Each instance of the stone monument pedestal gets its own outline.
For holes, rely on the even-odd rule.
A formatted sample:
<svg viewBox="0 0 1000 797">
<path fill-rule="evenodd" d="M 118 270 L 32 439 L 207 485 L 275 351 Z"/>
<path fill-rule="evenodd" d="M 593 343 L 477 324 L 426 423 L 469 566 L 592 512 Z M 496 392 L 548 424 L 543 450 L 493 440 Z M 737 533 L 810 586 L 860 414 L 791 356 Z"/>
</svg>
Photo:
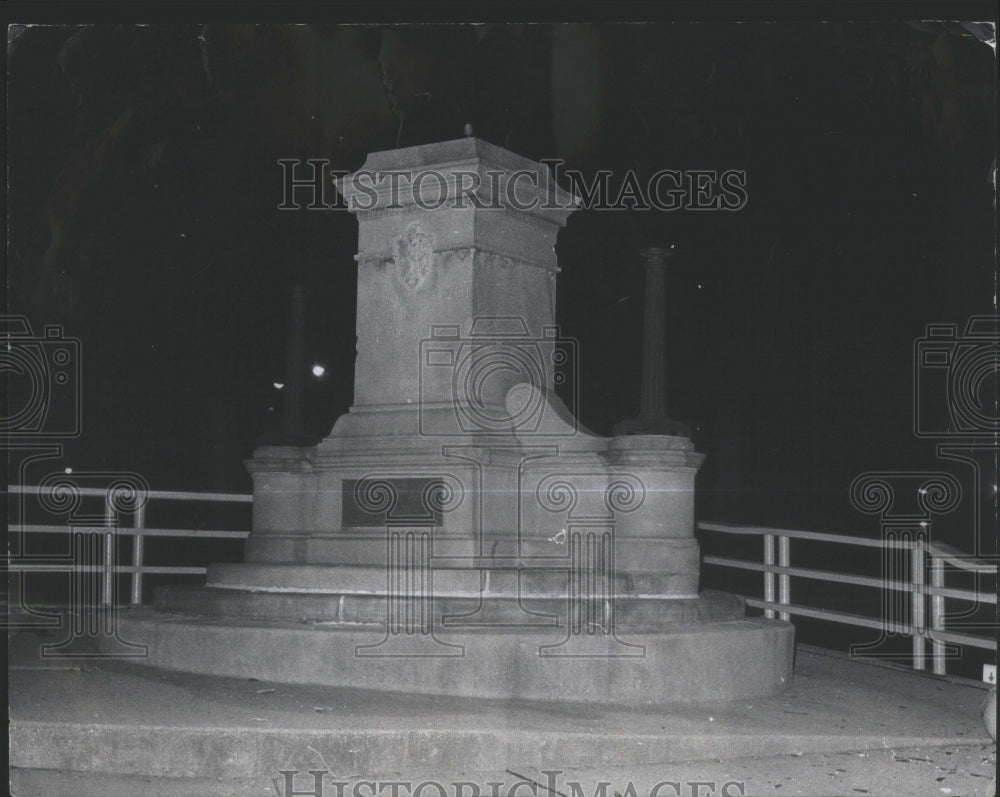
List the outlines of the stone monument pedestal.
<svg viewBox="0 0 1000 797">
<path fill-rule="evenodd" d="M 632 704 L 748 698 L 778 692 L 792 675 L 793 628 L 785 622 L 745 618 L 742 600 L 731 595 L 699 592 L 699 552 L 694 536 L 694 479 L 703 458 L 686 437 L 651 433 L 602 438 L 581 427 L 574 416 L 577 351 L 555 328 L 556 237 L 577 201 L 554 185 L 545 167 L 475 138 L 371 154 L 362 169 L 339 186 L 359 224 L 357 339 L 354 405 L 316 446 L 262 446 L 247 464 L 254 481 L 254 516 L 244 564 L 213 566 L 205 587 L 160 589 L 154 608 L 125 615 L 120 636 L 149 645 L 149 663 L 188 671 L 441 695 Z"/>
</svg>

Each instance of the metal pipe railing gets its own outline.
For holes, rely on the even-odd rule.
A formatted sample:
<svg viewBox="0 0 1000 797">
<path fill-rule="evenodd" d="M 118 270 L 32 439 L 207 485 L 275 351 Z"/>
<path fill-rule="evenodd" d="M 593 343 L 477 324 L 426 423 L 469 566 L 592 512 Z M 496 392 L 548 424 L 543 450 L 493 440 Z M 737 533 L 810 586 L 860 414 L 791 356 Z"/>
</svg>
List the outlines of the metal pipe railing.
<svg viewBox="0 0 1000 797">
<path fill-rule="evenodd" d="M 117 517 L 111 501 L 111 497 L 108 493 L 105 498 L 105 527 L 102 532 L 103 546 L 103 584 L 101 593 L 102 597 L 101 604 L 106 607 L 113 605 L 114 593 L 114 575 L 116 547 L 116 542 L 114 534 L 114 529 L 117 524 Z"/>
<path fill-rule="evenodd" d="M 790 575 L 787 570 L 790 566 L 790 541 L 788 536 L 778 536 L 778 543 L 779 550 L 778 565 L 786 570 L 779 575 L 779 602 L 785 606 L 791 604 Z M 788 611 L 779 612 L 779 619 L 786 622 L 790 621 L 790 615 Z"/>
<path fill-rule="evenodd" d="M 936 594 L 930 597 L 930 608 L 931 648 L 934 674 L 941 675 L 945 674 L 946 667 L 945 658 L 945 645 L 937 634 L 945 630 L 944 595 Z M 944 563 L 941 558 L 934 556 L 931 561 L 931 585 L 939 589 L 944 587 Z"/>
<path fill-rule="evenodd" d="M 774 539 L 774 535 L 768 534 L 763 535 L 764 547 L 764 564 L 767 566 L 764 571 L 764 600 L 769 603 L 775 601 L 775 575 L 773 569 L 775 562 Z M 769 619 L 773 619 L 775 615 L 774 609 L 765 609 L 765 616 Z"/>
<path fill-rule="evenodd" d="M 148 500 L 171 500 L 184 501 L 252 503 L 253 498 L 252 494 L 181 491 L 148 491 Z M 27 485 L 12 485 L 2 492 L 13 495 L 37 495 L 42 494 L 47 491 L 39 486 Z M 84 497 L 104 497 L 108 495 L 109 490 L 105 488 L 97 488 L 75 487 L 74 492 Z"/>
<path fill-rule="evenodd" d="M 725 557 L 706 555 L 702 559 L 702 563 L 753 571 L 759 571 L 765 574 L 787 574 L 792 577 L 802 578 L 833 583 L 884 589 L 908 593 L 918 589 L 927 595 L 988 603 L 997 603 L 996 593 L 974 591 L 956 588 L 929 586 L 917 587 L 912 582 L 840 573 L 833 571 L 799 567 L 784 567 Z"/>
<path fill-rule="evenodd" d="M 143 577 L 142 564 L 143 566 L 145 535 L 137 532 L 134 536 L 133 545 L 133 566 L 135 570 L 132 577 L 130 601 L 132 605 L 140 605 L 142 601 Z M 143 529 L 145 524 L 145 504 L 137 507 L 134 517 L 134 527 L 138 530 Z"/>
<path fill-rule="evenodd" d="M 945 599 L 997 604 L 996 590 L 970 590 L 946 586 L 945 574 L 947 566 L 979 576 L 997 576 L 997 564 L 966 555 L 950 546 L 906 537 L 880 540 L 820 532 L 702 522 L 697 527 L 703 531 L 763 537 L 763 563 L 710 555 L 703 556 L 704 564 L 762 572 L 764 599 L 747 598 L 748 605 L 763 609 L 766 617 L 789 621 L 792 614 L 911 635 L 914 669 L 926 667 L 926 643 L 929 639 L 934 674 L 945 674 L 947 642 L 996 650 L 996 639 L 948 631 Z M 104 498 L 104 526 L 66 526 L 26 523 L 11 527 L 10 532 L 90 534 L 101 553 L 100 564 L 58 561 L 34 561 L 21 557 L 7 558 L 9 572 L 42 572 L 101 573 L 100 603 L 106 607 L 114 605 L 116 574 L 131 575 L 130 604 L 141 604 L 145 574 L 206 574 L 205 567 L 146 566 L 144 562 L 146 536 L 246 539 L 248 531 L 172 528 L 145 528 L 145 502 L 135 504 L 131 526 L 121 526 L 108 489 L 77 487 L 80 496 Z M 877 619 L 792 604 L 791 582 L 792 577 L 889 590 L 901 598 L 909 592 L 910 616 L 908 623 L 885 618 Z M 791 566 L 790 539 L 902 551 L 909 553 L 909 579 L 877 578 Z M 148 491 L 147 501 L 251 503 L 254 497 L 249 494 Z M 116 564 L 117 536 L 133 536 L 131 565 Z M 5 491 L 16 495 L 39 495 L 43 489 L 33 486 L 14 486 Z M 925 582 L 929 564 L 930 583 Z"/>
<path fill-rule="evenodd" d="M 748 606 L 762 609 L 766 617 L 787 620 L 793 615 L 871 628 L 912 637 L 912 659 L 914 669 L 925 669 L 929 640 L 933 673 L 946 674 L 947 642 L 997 651 L 996 636 L 980 636 L 948 630 L 948 617 L 945 612 L 946 598 L 976 604 L 997 604 L 996 589 L 979 589 L 978 578 L 997 576 L 997 563 L 968 555 L 950 546 L 904 535 L 882 540 L 829 533 L 705 522 L 700 522 L 698 530 L 763 538 L 763 563 L 712 555 L 702 556 L 703 564 L 762 572 L 764 600 L 751 597 L 745 599 Z M 907 553 L 908 563 L 899 562 L 900 567 L 908 567 L 908 576 L 893 578 L 891 572 L 880 578 L 793 566 L 790 561 L 790 539 L 807 540 L 866 548 L 879 548 L 887 552 Z M 875 588 L 890 592 L 888 603 L 893 607 L 905 595 L 909 595 L 909 622 L 899 611 L 891 610 L 887 617 L 876 618 L 792 604 L 791 581 L 792 577 Z M 972 590 L 946 586 L 945 572 L 948 566 L 976 575 L 978 585 Z"/>
<path fill-rule="evenodd" d="M 132 526 L 122 527 L 112 496 L 112 489 L 75 487 L 78 496 L 104 499 L 104 526 L 36 524 L 17 524 L 8 529 L 12 533 L 68 533 L 90 535 L 101 541 L 101 564 L 94 565 L 85 562 L 31 561 L 23 557 L 8 557 L 6 564 L 10 572 L 43 572 L 100 573 L 99 604 L 107 608 L 115 605 L 116 579 L 117 574 L 129 574 L 131 578 L 129 601 L 134 605 L 141 605 L 145 574 L 205 574 L 208 570 L 203 567 L 145 566 L 145 536 L 246 539 L 249 531 L 203 529 L 145 528 L 146 508 L 148 501 L 164 501 L 226 503 L 252 503 L 252 494 L 204 493 L 185 491 L 147 491 L 144 502 L 137 502 L 131 513 Z M 117 541 L 119 536 L 133 536 L 132 561 L 130 566 L 117 564 Z M 37 486 L 11 486 L 5 492 L 12 495 L 41 495 L 45 490 Z"/>
<path fill-rule="evenodd" d="M 911 623 L 913 628 L 912 637 L 912 665 L 915 670 L 924 670 L 926 666 L 925 658 L 926 648 L 925 608 L 923 588 L 925 580 L 924 575 L 924 552 L 922 543 L 918 541 L 910 548 L 910 577 L 914 588 L 911 594 Z"/>
</svg>

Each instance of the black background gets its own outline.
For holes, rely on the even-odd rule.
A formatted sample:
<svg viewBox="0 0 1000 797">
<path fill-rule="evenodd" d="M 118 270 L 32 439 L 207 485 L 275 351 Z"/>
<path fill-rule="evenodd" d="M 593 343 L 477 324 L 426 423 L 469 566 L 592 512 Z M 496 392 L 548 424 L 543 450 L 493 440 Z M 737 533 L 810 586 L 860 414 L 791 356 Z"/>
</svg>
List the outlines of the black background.
<svg viewBox="0 0 1000 797">
<path fill-rule="evenodd" d="M 867 534 L 878 533 L 878 520 L 853 509 L 847 490 L 854 476 L 872 470 L 951 470 L 968 491 L 961 510 L 934 524 L 934 534 L 969 550 L 975 539 L 995 547 L 995 498 L 973 529 L 974 478 L 913 433 L 913 348 L 928 323 L 956 323 L 993 310 L 996 61 L 991 49 L 958 23 L 799 20 L 633 24 L 371 26 L 45 25 L 12 30 L 8 56 L 8 312 L 27 315 L 36 329 L 55 322 L 81 341 L 82 434 L 65 443 L 60 469 L 137 471 L 156 489 L 250 490 L 244 466 L 260 435 L 276 427 L 281 404 L 271 383 L 284 380 L 285 287 L 295 282 L 308 286 L 307 357 L 327 368 L 322 380 L 307 374 L 306 425 L 321 436 L 352 402 L 357 222 L 345 211 L 278 212 L 283 187 L 278 158 L 324 158 L 336 169 L 356 170 L 370 151 L 457 138 L 468 121 L 479 137 L 535 159 L 558 158 L 587 175 L 610 168 L 614 188 L 629 169 L 644 178 L 659 169 L 743 169 L 748 174 L 748 206 L 737 212 L 577 212 L 559 238 L 558 317 L 564 333 L 579 341 L 581 420 L 600 434 L 638 411 L 643 278 L 638 250 L 651 244 L 676 246 L 667 279 L 669 411 L 692 428 L 696 446 L 709 456 L 698 478 L 698 518 Z"/>
</svg>

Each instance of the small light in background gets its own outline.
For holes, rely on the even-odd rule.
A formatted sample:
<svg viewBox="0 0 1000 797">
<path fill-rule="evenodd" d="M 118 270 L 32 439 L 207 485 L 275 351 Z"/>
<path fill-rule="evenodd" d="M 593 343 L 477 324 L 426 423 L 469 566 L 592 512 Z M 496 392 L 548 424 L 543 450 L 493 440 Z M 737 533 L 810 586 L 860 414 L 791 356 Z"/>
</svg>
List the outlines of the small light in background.
<svg viewBox="0 0 1000 797">
<path fill-rule="evenodd" d="M 312 368 L 312 372 L 314 376 L 318 377 L 322 377 L 325 373 L 325 369 L 322 365 L 318 364 L 314 364 Z"/>
<path fill-rule="evenodd" d="M 72 474 L 74 468 L 70 467 L 66 467 L 64 470 L 65 475 L 66 474 Z"/>
<path fill-rule="evenodd" d="M 273 387 L 278 390 L 279 390 L 283 389 L 284 385 L 283 383 L 279 382 L 273 382 Z"/>
</svg>

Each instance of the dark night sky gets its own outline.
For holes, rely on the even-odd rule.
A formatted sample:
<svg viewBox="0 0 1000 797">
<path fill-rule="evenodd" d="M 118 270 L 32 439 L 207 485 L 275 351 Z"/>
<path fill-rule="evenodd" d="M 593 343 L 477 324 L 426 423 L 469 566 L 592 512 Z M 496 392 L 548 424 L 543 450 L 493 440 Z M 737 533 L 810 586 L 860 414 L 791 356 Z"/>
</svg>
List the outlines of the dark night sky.
<svg viewBox="0 0 1000 797">
<path fill-rule="evenodd" d="M 725 23 L 692 25 L 353 27 L 149 26 L 31 27 L 9 47 L 9 311 L 28 315 L 36 328 L 56 322 L 82 341 L 83 435 L 66 443 L 67 465 L 140 471 L 155 488 L 249 489 L 241 461 L 276 420 L 273 381 L 283 378 L 284 288 L 295 280 L 309 286 L 308 351 L 328 372 L 308 385 L 308 424 L 319 435 L 351 404 L 357 221 L 344 211 L 281 212 L 281 157 L 328 158 L 337 169 L 356 169 L 369 151 L 459 137 L 468 120 L 478 136 L 532 158 L 558 157 L 587 174 L 598 168 L 649 175 L 658 169 L 744 169 L 748 175 L 748 207 L 736 213 L 579 211 L 560 236 L 559 321 L 580 344 L 582 421 L 601 434 L 638 409 L 642 301 L 639 247 L 674 243 L 678 252 L 668 278 L 670 411 L 694 429 L 695 443 L 709 455 L 698 481 L 701 517 L 837 530 L 875 522 L 852 511 L 846 493 L 853 476 L 867 470 L 938 467 L 932 444 L 912 436 L 912 346 L 927 325 L 992 312 L 995 268 L 991 163 L 995 155 L 995 61 L 992 51 L 957 23 Z"/>
</svg>

